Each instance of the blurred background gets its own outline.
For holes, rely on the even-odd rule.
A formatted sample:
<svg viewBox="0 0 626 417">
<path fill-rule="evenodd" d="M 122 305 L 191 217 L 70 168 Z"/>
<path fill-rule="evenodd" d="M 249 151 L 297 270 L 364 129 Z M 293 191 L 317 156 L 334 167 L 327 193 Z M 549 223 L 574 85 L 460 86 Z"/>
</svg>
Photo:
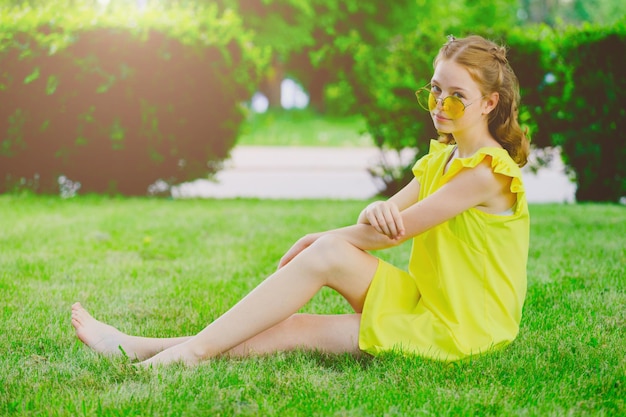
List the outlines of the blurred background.
<svg viewBox="0 0 626 417">
<path fill-rule="evenodd" d="M 364 194 L 391 195 L 410 179 L 413 162 L 427 152 L 429 140 L 435 137 L 428 114 L 416 104 L 414 91 L 427 83 L 432 73 L 432 60 L 448 35 L 480 34 L 509 47 L 509 60 L 520 80 L 523 104 L 519 119 L 529 130 L 534 151 L 527 173 L 539 172 L 535 182 L 546 184 L 556 172 L 555 189 L 543 191 L 555 201 L 589 201 L 624 202 L 626 191 L 626 70 L 626 3 L 622 0 L 499 0 L 442 2 L 437 0 L 119 0 L 0 0 L 0 193 L 29 192 L 70 196 L 89 193 L 132 195 L 211 196 L 209 179 L 223 181 L 222 194 L 229 197 L 233 167 L 302 166 L 314 161 L 325 161 L 328 184 L 336 183 L 341 168 L 351 167 L 372 180 Z M 259 184 L 267 181 L 303 188 L 299 178 L 281 171 L 273 177 L 252 176 Z"/>
</svg>

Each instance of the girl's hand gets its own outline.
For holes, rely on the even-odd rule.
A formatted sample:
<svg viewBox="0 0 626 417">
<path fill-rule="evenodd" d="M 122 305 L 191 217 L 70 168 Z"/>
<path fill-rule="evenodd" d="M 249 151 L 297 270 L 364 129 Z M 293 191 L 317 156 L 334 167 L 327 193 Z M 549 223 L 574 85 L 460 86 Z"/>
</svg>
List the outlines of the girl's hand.
<svg viewBox="0 0 626 417">
<path fill-rule="evenodd" d="M 359 216 L 358 223 L 371 225 L 378 232 L 385 235 L 391 239 L 395 240 L 399 239 L 404 235 L 405 231 L 400 211 L 397 205 L 390 201 L 376 201 L 367 206 L 361 213 Z"/>
<path fill-rule="evenodd" d="M 296 242 L 283 256 L 280 260 L 278 266 L 278 270 L 284 266 L 297 256 L 300 253 L 307 248 L 317 240 L 321 234 L 308 234 L 303 237 Z"/>
</svg>

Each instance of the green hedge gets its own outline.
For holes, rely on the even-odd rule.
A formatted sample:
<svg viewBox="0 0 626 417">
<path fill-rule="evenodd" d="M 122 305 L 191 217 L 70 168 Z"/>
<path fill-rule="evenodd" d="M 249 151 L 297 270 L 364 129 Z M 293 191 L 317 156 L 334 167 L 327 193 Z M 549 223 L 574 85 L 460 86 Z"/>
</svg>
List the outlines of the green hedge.
<svg viewBox="0 0 626 417">
<path fill-rule="evenodd" d="M 537 118 L 542 126 L 551 133 L 551 142 L 563 149 L 564 161 L 575 173 L 578 187 L 576 194 L 577 201 L 607 201 L 616 202 L 626 195 L 626 72 L 624 68 L 624 54 L 626 50 L 626 19 L 612 27 L 585 27 L 579 30 L 570 30 L 557 37 L 557 48 L 547 69 L 556 68 L 557 85 L 560 92 L 549 101 L 544 112 Z"/>
<path fill-rule="evenodd" d="M 557 146 L 561 147 L 563 160 L 577 182 L 576 201 L 617 202 L 626 195 L 626 135 L 624 123 L 626 116 L 626 73 L 623 69 L 623 55 L 626 50 L 626 25 L 623 21 L 609 27 L 595 26 L 572 27 L 555 30 L 545 27 L 508 32 L 507 41 L 516 59 L 511 63 L 520 77 L 524 107 L 522 118 L 531 128 L 532 143 L 537 147 Z"/>
<path fill-rule="evenodd" d="M 141 13 L 131 7 L 107 12 L 84 8 L 67 13 L 49 6 L 35 9 L 23 8 L 2 10 L 0 47 L 0 193 L 26 184 L 38 192 L 59 192 L 59 177 L 81 183 L 81 192 L 118 193 L 129 195 L 145 195 L 149 186 L 159 180 L 173 184 L 207 175 L 216 171 L 234 144 L 243 115 L 241 102 L 249 98 L 264 60 L 262 52 L 254 48 L 237 17 L 229 13 L 219 14 L 215 8 L 155 10 Z"/>
</svg>

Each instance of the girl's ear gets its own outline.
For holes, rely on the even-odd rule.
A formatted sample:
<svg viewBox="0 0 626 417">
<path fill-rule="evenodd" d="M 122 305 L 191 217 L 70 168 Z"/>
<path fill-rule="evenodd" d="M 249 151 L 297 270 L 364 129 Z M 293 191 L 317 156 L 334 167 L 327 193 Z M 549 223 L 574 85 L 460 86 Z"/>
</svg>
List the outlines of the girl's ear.
<svg viewBox="0 0 626 417">
<path fill-rule="evenodd" d="M 497 105 L 499 101 L 499 94 L 498 92 L 494 92 L 484 97 L 486 98 L 483 102 L 483 114 L 489 114 Z"/>
</svg>

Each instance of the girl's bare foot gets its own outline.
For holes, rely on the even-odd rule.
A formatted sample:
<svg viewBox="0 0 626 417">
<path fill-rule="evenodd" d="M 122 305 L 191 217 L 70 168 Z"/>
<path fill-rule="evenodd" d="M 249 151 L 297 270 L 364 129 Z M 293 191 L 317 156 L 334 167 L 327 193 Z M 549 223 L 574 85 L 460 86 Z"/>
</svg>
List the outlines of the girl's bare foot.
<svg viewBox="0 0 626 417">
<path fill-rule="evenodd" d="M 104 354 L 116 356 L 120 356 L 126 353 L 130 354 L 130 352 L 123 352 L 124 344 L 129 342 L 129 336 L 121 332 L 115 328 L 99 321 L 92 317 L 87 310 L 85 310 L 79 302 L 72 305 L 72 317 L 71 322 L 76 331 L 77 337 L 85 344 L 95 351 Z"/>
</svg>

